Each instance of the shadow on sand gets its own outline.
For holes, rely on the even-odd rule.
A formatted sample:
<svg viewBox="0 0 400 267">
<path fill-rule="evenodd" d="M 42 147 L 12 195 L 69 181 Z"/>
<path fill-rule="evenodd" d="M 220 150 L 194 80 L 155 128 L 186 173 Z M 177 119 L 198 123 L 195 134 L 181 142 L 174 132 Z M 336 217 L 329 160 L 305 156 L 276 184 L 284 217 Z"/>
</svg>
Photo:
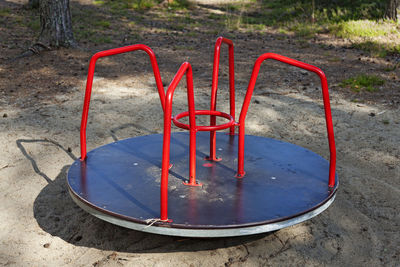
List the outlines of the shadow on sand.
<svg viewBox="0 0 400 267">
<path fill-rule="evenodd" d="M 75 161 L 76 157 L 61 145 L 53 140 L 41 139 L 24 140 L 21 139 L 16 142 L 22 153 L 31 163 L 34 171 L 45 179 L 49 184 L 44 187 L 35 200 L 33 208 L 34 216 L 41 228 L 48 233 L 74 245 L 121 252 L 138 252 L 142 253 L 151 252 L 156 252 L 161 253 L 166 252 L 210 250 L 235 246 L 261 239 L 270 234 L 263 234 L 241 237 L 207 239 L 174 237 L 151 234 L 124 228 L 103 221 L 85 212 L 74 203 L 69 195 L 66 182 L 67 172 L 71 165 L 64 165 L 57 177 L 53 180 L 40 170 L 34 158 L 29 155 L 24 147 L 24 143 L 46 143 L 59 147 Z M 111 131 L 116 140 L 115 133 L 118 128 Z"/>
</svg>

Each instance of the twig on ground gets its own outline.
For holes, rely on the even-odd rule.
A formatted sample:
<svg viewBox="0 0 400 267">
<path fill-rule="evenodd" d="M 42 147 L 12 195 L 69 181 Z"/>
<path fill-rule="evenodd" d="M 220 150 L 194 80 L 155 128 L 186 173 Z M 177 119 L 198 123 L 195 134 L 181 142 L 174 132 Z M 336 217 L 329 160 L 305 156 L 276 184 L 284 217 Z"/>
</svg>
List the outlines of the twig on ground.
<svg viewBox="0 0 400 267">
<path fill-rule="evenodd" d="M 4 169 L 10 166 L 8 165 L 10 164 L 7 164 L 5 165 L 1 167 L 0 166 L 0 170 Z"/>
</svg>

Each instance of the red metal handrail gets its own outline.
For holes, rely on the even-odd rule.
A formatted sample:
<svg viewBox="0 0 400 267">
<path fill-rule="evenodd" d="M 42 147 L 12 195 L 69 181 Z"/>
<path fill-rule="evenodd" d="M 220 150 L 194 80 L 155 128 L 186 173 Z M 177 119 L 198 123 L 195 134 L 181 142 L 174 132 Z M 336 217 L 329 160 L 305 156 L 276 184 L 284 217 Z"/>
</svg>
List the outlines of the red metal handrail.
<svg viewBox="0 0 400 267">
<path fill-rule="evenodd" d="M 214 50 L 213 75 L 212 76 L 211 100 L 210 111 L 216 111 L 217 100 L 218 78 L 219 71 L 220 51 L 222 43 L 228 44 L 229 50 L 229 74 L 230 96 L 230 115 L 235 119 L 235 96 L 234 73 L 234 49 L 233 42 L 228 39 L 223 37 L 219 37 L 216 42 Z M 217 160 L 216 155 L 216 131 L 210 131 L 210 154 L 208 158 L 211 160 Z M 210 116 L 210 126 L 216 126 L 216 116 Z M 230 134 L 234 135 L 235 125 L 230 128 Z"/>
<path fill-rule="evenodd" d="M 135 45 L 127 46 L 108 50 L 99 52 L 93 55 L 90 61 L 87 80 L 86 87 L 84 103 L 82 116 L 80 133 L 81 151 L 81 161 L 85 160 L 87 155 L 86 144 L 86 129 L 88 117 L 89 107 L 94 74 L 96 62 L 99 58 L 105 57 L 137 50 L 143 50 L 149 55 L 159 94 L 161 103 L 163 110 L 165 109 L 165 94 L 155 54 L 152 49 L 145 45 L 141 44 L 137 44 Z"/>
<path fill-rule="evenodd" d="M 171 82 L 166 93 L 165 101 L 164 118 L 163 152 L 162 159 L 160 203 L 160 217 L 161 221 L 168 221 L 168 176 L 170 156 L 170 140 L 171 132 L 172 104 L 174 91 L 185 73 L 186 73 L 189 120 L 190 143 L 189 154 L 189 181 L 188 185 L 197 185 L 195 180 L 196 156 L 196 131 L 195 110 L 193 86 L 193 79 L 192 68 L 189 62 L 183 63 Z"/>
<path fill-rule="evenodd" d="M 326 77 L 322 70 L 314 66 L 296 60 L 273 53 L 265 53 L 257 59 L 254 65 L 251 77 L 240 115 L 239 120 L 238 169 L 237 177 L 241 178 L 245 175 L 244 168 L 244 149 L 245 127 L 245 121 L 248 109 L 261 64 L 265 59 L 272 59 L 291 65 L 316 73 L 320 78 L 321 82 L 326 123 L 330 154 L 329 181 L 328 183 L 329 187 L 333 188 L 335 183 L 336 159 L 336 150 L 334 138 L 334 134 L 331 111 L 329 97 L 328 85 Z"/>
</svg>

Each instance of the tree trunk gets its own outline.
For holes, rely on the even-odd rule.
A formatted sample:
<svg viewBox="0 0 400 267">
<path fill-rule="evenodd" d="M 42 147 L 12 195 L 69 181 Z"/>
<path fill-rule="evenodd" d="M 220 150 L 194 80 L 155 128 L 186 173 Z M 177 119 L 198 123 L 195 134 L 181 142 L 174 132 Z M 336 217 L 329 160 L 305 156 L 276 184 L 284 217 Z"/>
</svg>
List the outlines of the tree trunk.
<svg viewBox="0 0 400 267">
<path fill-rule="evenodd" d="M 386 10 L 385 11 L 385 15 L 384 15 L 386 19 L 391 19 L 389 20 L 397 21 L 397 8 L 400 2 L 399 0 L 387 0 Z"/>
<path fill-rule="evenodd" d="M 40 7 L 39 5 L 40 16 L 41 34 L 40 32 L 39 42 L 48 45 L 52 47 L 76 47 L 77 44 L 74 38 L 72 28 L 71 15 L 69 5 L 69 0 L 40 0 Z"/>
</svg>

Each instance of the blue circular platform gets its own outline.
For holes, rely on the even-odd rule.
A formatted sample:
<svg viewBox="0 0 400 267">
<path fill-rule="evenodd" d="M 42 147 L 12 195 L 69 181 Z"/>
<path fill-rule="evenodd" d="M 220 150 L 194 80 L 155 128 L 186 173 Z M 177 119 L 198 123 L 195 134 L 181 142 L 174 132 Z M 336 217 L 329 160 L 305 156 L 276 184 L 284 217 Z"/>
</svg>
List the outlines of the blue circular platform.
<svg viewBox="0 0 400 267">
<path fill-rule="evenodd" d="M 245 135 L 245 177 L 241 179 L 235 178 L 237 167 L 237 137 L 217 132 L 217 156 L 223 159 L 218 162 L 211 162 L 204 159 L 208 155 L 209 145 L 209 132 L 197 132 L 196 177 L 204 186 L 198 187 L 187 186 L 182 183 L 189 177 L 189 136 L 187 132 L 178 132 L 171 135 L 171 162 L 174 166 L 169 170 L 168 216 L 172 223 L 156 222 L 150 225 L 153 219 L 159 218 L 161 162 L 163 136 L 159 134 L 131 138 L 108 144 L 90 151 L 85 162 L 75 161 L 70 168 L 67 179 L 72 198 L 81 207 L 95 216 L 115 224 L 141 231 L 168 235 L 198 237 L 214 237 L 248 235 L 276 230 L 304 221 L 322 212 L 333 202 L 338 184 L 338 177 L 334 188 L 328 189 L 329 162 L 317 154 L 299 146 L 269 138 Z"/>
</svg>

